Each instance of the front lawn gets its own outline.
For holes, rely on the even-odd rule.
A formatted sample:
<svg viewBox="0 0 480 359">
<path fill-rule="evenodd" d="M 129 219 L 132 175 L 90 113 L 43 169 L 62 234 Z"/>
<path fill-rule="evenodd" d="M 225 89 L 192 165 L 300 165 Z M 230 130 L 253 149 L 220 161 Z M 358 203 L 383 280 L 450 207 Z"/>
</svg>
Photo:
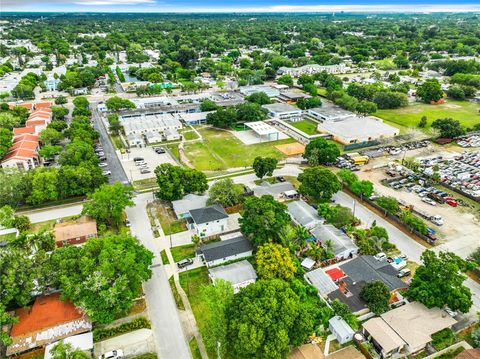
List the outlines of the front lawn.
<svg viewBox="0 0 480 359">
<path fill-rule="evenodd" d="M 201 334 L 204 334 L 207 329 L 205 323 L 207 312 L 205 309 L 205 303 L 201 300 L 200 293 L 201 287 L 209 284 L 208 269 L 205 267 L 201 267 L 192 270 L 179 272 L 179 280 L 182 287 L 187 295 L 199 329 Z M 216 357 L 216 353 L 210 353 L 209 351 L 208 355 L 211 359 Z"/>
<path fill-rule="evenodd" d="M 317 134 L 317 125 L 318 125 L 315 121 L 307 119 L 305 119 L 300 121 L 294 122 L 289 122 L 290 125 L 298 129 L 308 135 L 313 135 Z"/>
<path fill-rule="evenodd" d="M 177 219 L 175 214 L 172 208 L 165 202 L 161 202 L 155 205 L 156 213 L 157 217 L 159 220 L 163 231 L 165 235 L 168 235 L 177 233 L 182 232 L 187 230 L 186 219 Z"/>
<path fill-rule="evenodd" d="M 203 137 L 203 141 L 185 143 L 185 153 L 188 158 L 195 168 L 201 171 L 219 171 L 237 167 L 244 167 L 251 166 L 255 157 L 259 156 L 268 157 L 273 157 L 280 160 L 286 157 L 274 147 L 277 145 L 295 142 L 293 139 L 288 139 L 277 141 L 258 143 L 259 144 L 246 145 L 228 131 L 212 128 L 204 128 L 199 130 Z"/>
<path fill-rule="evenodd" d="M 184 245 L 171 248 L 172 257 L 173 257 L 175 263 L 176 263 L 183 259 L 190 258 L 194 258 L 195 256 L 195 245 L 193 244 L 186 244 L 188 245 Z"/>
<path fill-rule="evenodd" d="M 436 105 L 425 104 L 419 102 L 411 103 L 406 107 L 395 109 L 378 110 L 374 115 L 390 123 L 404 128 L 413 127 L 418 128 L 418 124 L 423 116 L 427 116 L 427 125 L 425 129 L 430 128 L 432 122 L 440 118 L 452 118 L 459 121 L 465 127 L 473 127 L 473 125 L 480 123 L 480 115 L 479 111 L 480 107 L 477 103 L 466 101 L 455 101 L 448 98 L 444 104 Z"/>
</svg>

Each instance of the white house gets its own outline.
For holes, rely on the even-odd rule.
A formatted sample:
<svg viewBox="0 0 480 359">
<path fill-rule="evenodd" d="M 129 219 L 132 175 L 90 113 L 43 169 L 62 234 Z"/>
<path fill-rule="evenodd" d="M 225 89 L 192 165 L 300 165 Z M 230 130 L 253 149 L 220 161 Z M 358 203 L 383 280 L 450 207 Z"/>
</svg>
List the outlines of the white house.
<svg viewBox="0 0 480 359">
<path fill-rule="evenodd" d="M 243 260 L 227 265 L 223 266 L 219 266 L 214 268 L 209 269 L 209 276 L 214 284 L 216 280 L 221 279 L 229 282 L 233 285 L 234 293 L 236 293 L 241 289 L 251 284 L 256 282 L 257 275 L 252 265 L 247 260 Z"/>
<path fill-rule="evenodd" d="M 268 116 L 274 119 L 296 121 L 300 120 L 302 117 L 302 110 L 299 109 L 289 104 L 283 103 L 275 103 L 271 104 L 268 104 L 261 106 L 268 110 Z"/>
<path fill-rule="evenodd" d="M 329 321 L 329 329 L 334 336 L 337 341 L 341 344 L 347 343 L 353 339 L 354 332 L 352 328 L 339 316 L 333 316 Z"/>
<path fill-rule="evenodd" d="M 194 194 L 186 194 L 182 199 L 178 200 L 172 201 L 172 206 L 175 213 L 178 219 L 190 217 L 190 211 L 194 209 L 201 208 L 206 206 L 208 201 L 208 196 L 202 196 Z"/>
<path fill-rule="evenodd" d="M 189 227 L 195 231 L 198 236 L 204 237 L 213 235 L 225 232 L 227 229 L 227 225 L 228 215 L 223 208 L 219 204 L 214 204 L 214 205 L 206 207 L 190 210 Z"/>
<path fill-rule="evenodd" d="M 334 252 L 336 260 L 344 260 L 352 257 L 358 253 L 358 248 L 353 242 L 351 238 L 347 236 L 344 232 L 330 224 L 318 224 L 309 231 L 315 238 L 323 243 L 327 241 L 331 241 L 332 245 L 332 251 Z"/>
<path fill-rule="evenodd" d="M 60 82 L 60 80 L 59 78 L 55 78 L 54 74 L 49 74 L 44 82 L 45 86 L 47 91 L 56 91 L 58 86 Z"/>
<path fill-rule="evenodd" d="M 201 246 L 197 251 L 197 255 L 205 261 L 207 267 L 212 267 L 234 260 L 252 256 L 253 246 L 240 232 L 236 237 L 216 242 Z"/>
</svg>

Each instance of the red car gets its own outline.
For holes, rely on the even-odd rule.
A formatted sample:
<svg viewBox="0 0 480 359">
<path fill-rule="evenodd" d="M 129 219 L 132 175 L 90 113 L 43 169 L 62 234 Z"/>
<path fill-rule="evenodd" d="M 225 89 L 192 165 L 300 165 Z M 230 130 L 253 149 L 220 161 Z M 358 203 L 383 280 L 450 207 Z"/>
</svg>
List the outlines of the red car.
<svg viewBox="0 0 480 359">
<path fill-rule="evenodd" d="M 458 205 L 458 203 L 454 200 L 450 200 L 450 199 L 446 201 L 447 204 L 453 207 L 457 207 Z"/>
</svg>

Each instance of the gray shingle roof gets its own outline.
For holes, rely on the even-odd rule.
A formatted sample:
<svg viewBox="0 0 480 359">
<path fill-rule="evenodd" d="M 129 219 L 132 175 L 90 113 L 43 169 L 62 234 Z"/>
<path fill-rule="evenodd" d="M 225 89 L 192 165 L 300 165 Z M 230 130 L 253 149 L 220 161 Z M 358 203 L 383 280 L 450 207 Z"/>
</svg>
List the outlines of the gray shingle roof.
<svg viewBox="0 0 480 359">
<path fill-rule="evenodd" d="M 367 283 L 375 281 L 381 281 L 387 285 L 391 291 L 402 288 L 406 288 L 408 286 L 404 282 L 397 277 L 398 272 L 385 260 L 381 261 L 377 260 L 372 256 L 360 256 L 340 266 L 344 273 L 350 277 L 354 283 L 363 281 Z"/>
<path fill-rule="evenodd" d="M 190 210 L 190 214 L 192 218 L 196 224 L 200 224 L 214 221 L 226 218 L 228 218 L 228 215 L 220 205 L 216 204 L 211 206 Z"/>
<path fill-rule="evenodd" d="M 251 244 L 243 235 L 239 235 L 238 237 L 205 245 L 201 246 L 197 251 L 197 254 L 203 254 L 204 258 L 208 262 L 236 255 L 254 250 Z"/>
</svg>

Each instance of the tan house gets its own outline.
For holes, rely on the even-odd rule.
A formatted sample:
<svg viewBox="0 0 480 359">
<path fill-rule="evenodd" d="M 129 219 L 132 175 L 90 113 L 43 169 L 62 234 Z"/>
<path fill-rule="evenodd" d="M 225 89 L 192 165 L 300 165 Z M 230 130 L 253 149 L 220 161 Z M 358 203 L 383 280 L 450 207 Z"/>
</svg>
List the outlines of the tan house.
<svg viewBox="0 0 480 359">
<path fill-rule="evenodd" d="M 83 216 L 79 218 L 79 219 L 56 224 L 54 227 L 54 232 L 55 240 L 57 247 L 61 247 L 66 244 L 77 245 L 82 244 L 90 238 L 97 237 L 97 228 L 95 220 L 87 216 Z"/>
</svg>

